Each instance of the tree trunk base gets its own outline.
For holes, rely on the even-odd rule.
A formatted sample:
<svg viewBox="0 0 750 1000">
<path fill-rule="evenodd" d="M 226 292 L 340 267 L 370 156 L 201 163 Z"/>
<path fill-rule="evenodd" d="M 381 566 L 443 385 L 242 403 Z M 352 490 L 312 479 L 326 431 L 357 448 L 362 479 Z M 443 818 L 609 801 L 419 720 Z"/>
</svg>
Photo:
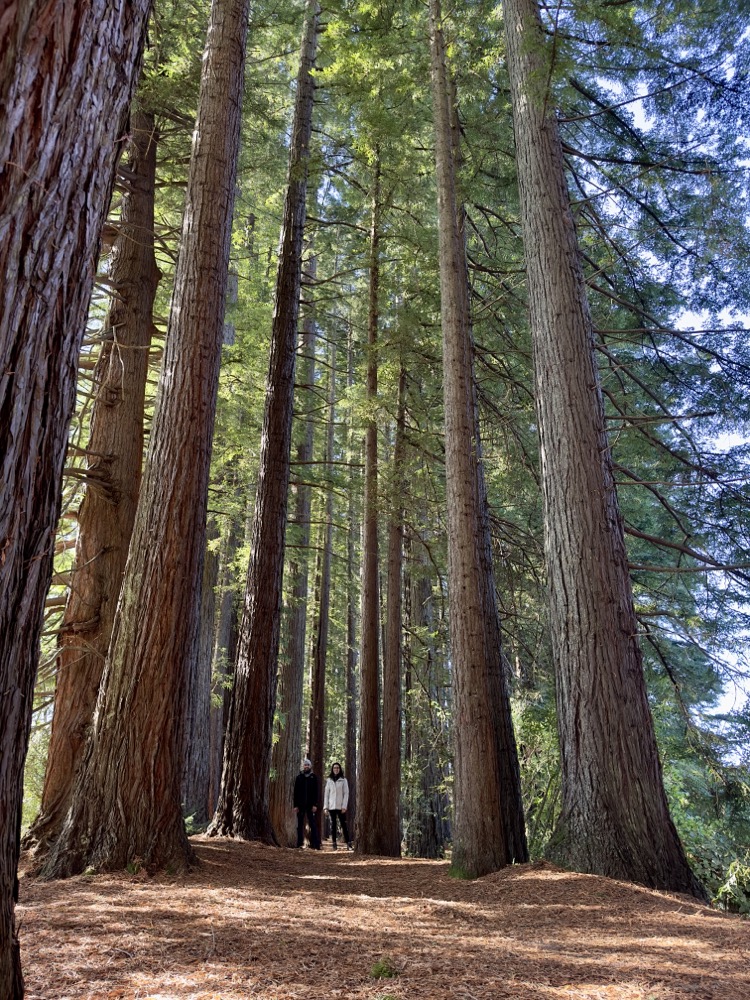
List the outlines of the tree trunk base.
<svg viewBox="0 0 750 1000">
<path fill-rule="evenodd" d="M 588 823 L 583 830 L 570 823 L 559 822 L 544 853 L 546 859 L 566 869 L 644 885 L 650 888 L 685 894 L 705 903 L 710 902 L 706 891 L 693 874 L 681 850 L 676 853 L 665 846 L 661 852 L 642 835 L 631 839 L 622 831 L 603 836 L 591 834 L 595 826 Z M 616 851 L 612 849 L 612 844 L 620 845 Z"/>
</svg>

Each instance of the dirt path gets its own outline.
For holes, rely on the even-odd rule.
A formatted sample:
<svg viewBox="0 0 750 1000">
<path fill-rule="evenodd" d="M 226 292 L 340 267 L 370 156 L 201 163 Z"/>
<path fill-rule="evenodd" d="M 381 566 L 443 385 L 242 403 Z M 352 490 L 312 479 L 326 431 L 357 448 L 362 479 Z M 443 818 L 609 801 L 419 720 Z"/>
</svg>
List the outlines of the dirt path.
<svg viewBox="0 0 750 1000">
<path fill-rule="evenodd" d="M 19 912 L 28 1000 L 136 1000 L 207 1000 L 361 998 L 372 1000 L 480 1000 L 576 998 L 630 1000 L 750 1000 L 750 923 L 677 897 L 591 876 L 573 875 L 546 865 L 519 866 L 471 883 L 450 879 L 445 863 L 408 860 L 361 859 L 345 853 L 280 850 L 254 844 L 193 838 L 202 866 L 191 874 L 175 879 L 125 875 L 81 877 L 60 883 L 39 883 L 22 878 Z M 391 964 L 398 974 L 391 978 L 371 977 L 377 962 Z"/>
</svg>

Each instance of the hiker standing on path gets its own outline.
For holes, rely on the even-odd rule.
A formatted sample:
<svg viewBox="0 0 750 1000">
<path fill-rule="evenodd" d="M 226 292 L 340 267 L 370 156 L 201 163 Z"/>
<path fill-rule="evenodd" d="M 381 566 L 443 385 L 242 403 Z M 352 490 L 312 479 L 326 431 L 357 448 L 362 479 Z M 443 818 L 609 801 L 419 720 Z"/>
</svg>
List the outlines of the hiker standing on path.
<svg viewBox="0 0 750 1000">
<path fill-rule="evenodd" d="M 331 768 L 330 774 L 326 782 L 324 797 L 324 810 L 330 815 L 332 843 L 333 850 L 337 850 L 337 821 L 340 821 L 343 835 L 348 849 L 352 849 L 346 817 L 349 795 L 349 786 L 340 763 L 334 762 Z"/>
<path fill-rule="evenodd" d="M 302 763 L 302 770 L 295 780 L 293 799 L 294 810 L 297 815 L 297 847 L 302 848 L 304 841 L 305 818 L 309 824 L 311 848 L 320 850 L 320 839 L 317 824 L 318 778 L 312 771 L 312 764 L 309 758 L 305 758 Z"/>
</svg>

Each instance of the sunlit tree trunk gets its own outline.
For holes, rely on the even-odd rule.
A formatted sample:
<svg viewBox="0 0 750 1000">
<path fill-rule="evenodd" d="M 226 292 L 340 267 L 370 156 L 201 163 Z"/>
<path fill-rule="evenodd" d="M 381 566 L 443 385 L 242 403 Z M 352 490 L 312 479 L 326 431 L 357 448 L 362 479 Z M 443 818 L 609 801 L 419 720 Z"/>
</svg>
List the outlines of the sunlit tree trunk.
<svg viewBox="0 0 750 1000">
<path fill-rule="evenodd" d="M 79 512 L 75 565 L 59 638 L 54 711 L 40 811 L 24 843 L 30 846 L 37 842 L 48 844 L 59 832 L 67 812 L 73 784 L 92 717 L 111 634 L 138 498 L 143 458 L 143 418 L 149 347 L 154 329 L 153 306 L 159 276 L 154 251 L 154 203 L 157 141 L 154 116 L 136 108 L 131 115 L 121 213 L 108 273 L 114 294 L 103 332 L 103 344 L 93 377 L 95 395 L 90 418 L 86 491 Z"/>
<path fill-rule="evenodd" d="M 311 501 L 311 489 L 307 480 L 306 467 L 313 457 L 314 433 L 311 396 L 315 375 L 315 322 L 313 312 L 309 311 L 306 317 L 301 338 L 302 358 L 300 383 L 305 389 L 306 408 L 303 435 L 297 449 L 297 460 L 301 482 L 294 488 L 295 502 L 293 520 L 297 528 L 298 547 L 289 559 L 288 568 L 291 584 L 291 592 L 287 642 L 280 669 L 280 687 L 279 712 L 282 722 L 272 754 L 272 770 L 275 776 L 270 785 L 270 812 L 273 829 L 280 844 L 295 847 L 297 839 L 297 822 L 292 807 L 293 784 L 300 767 L 302 711 L 307 619 Z M 308 266 L 311 286 L 314 282 L 316 272 L 315 257 L 311 256 Z"/>
<path fill-rule="evenodd" d="M 21 3 L 10 1 L 0 19 L 0 275 L 0 496 L 0 780 L 0 997 L 16 1000 L 24 994 L 14 916 L 24 763 L 27 749 L 44 604 L 50 579 L 68 425 L 74 408 L 76 371 L 94 275 L 99 237 L 110 198 L 126 113 L 135 85 L 151 0 L 94 0 L 84 5 L 51 5 L 34 0 Z"/>
<path fill-rule="evenodd" d="M 276 688 L 289 479 L 294 380 L 302 265 L 302 246 L 305 221 L 309 149 L 312 126 L 314 85 L 313 72 L 317 42 L 319 9 L 316 0 L 309 0 L 303 32 L 282 230 L 259 473 L 242 623 L 225 749 L 220 799 L 209 832 L 275 842 L 269 811 L 269 781 Z"/>
<path fill-rule="evenodd" d="M 563 811 L 549 847 L 549 855 L 574 869 L 640 882 L 650 886 L 703 895 L 688 865 L 668 811 L 644 679 L 622 525 L 615 488 L 594 347 L 594 337 L 565 175 L 558 127 L 543 83 L 548 77 L 542 27 L 535 0 L 503 0 L 532 329 L 545 516 L 545 546 L 550 598 L 550 622 L 556 667 L 563 792 Z"/>
<path fill-rule="evenodd" d="M 403 523 L 403 472 L 405 437 L 405 412 L 406 370 L 402 367 L 399 375 L 398 404 L 393 460 L 393 492 L 388 530 L 387 609 L 383 672 L 382 758 L 381 766 L 383 823 L 383 853 L 398 857 L 401 852 L 401 780 L 402 648 L 403 636 L 402 613 Z"/>
<path fill-rule="evenodd" d="M 214 0 L 211 10 L 175 284 L 144 478 L 112 638 L 93 721 L 67 819 L 43 870 L 48 877 L 69 875 L 90 867 L 113 870 L 137 862 L 150 867 L 181 866 L 193 858 L 184 829 L 180 797 L 183 767 L 185 690 L 199 622 L 209 472 L 223 328 L 241 114 L 248 0 Z"/>
<path fill-rule="evenodd" d="M 455 718 L 455 811 L 453 863 L 456 870 L 475 877 L 527 858 L 519 769 L 503 663 L 492 563 L 486 492 L 484 482 L 473 369 L 473 351 L 463 209 L 457 197 L 456 170 L 459 147 L 458 129 L 443 41 L 439 0 L 430 0 L 433 111 L 435 127 L 443 351 L 450 622 Z"/>
</svg>

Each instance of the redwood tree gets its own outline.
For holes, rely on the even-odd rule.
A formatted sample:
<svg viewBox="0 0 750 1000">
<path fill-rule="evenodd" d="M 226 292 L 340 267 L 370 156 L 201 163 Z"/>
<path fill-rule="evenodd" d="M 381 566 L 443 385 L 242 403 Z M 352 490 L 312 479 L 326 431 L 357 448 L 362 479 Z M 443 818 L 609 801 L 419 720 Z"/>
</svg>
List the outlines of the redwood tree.
<svg viewBox="0 0 750 1000">
<path fill-rule="evenodd" d="M 110 198 L 127 110 L 135 86 L 151 0 L 94 0 L 84 5 L 9 0 L 0 19 L 0 272 L 3 276 L 0 304 L 0 663 L 0 949 L 0 997 L 15 1000 L 24 994 L 14 917 L 24 761 L 27 749 L 44 602 L 50 579 L 67 431 L 75 400 L 75 376 L 95 270 L 99 235 Z"/>
<path fill-rule="evenodd" d="M 269 815 L 269 783 L 280 627 L 282 582 L 287 513 L 294 379 L 302 265 L 302 246 L 305 221 L 309 149 L 312 127 L 314 84 L 312 72 L 316 56 L 319 10 L 317 0 L 309 0 L 305 17 L 290 151 L 288 180 L 283 217 L 260 461 L 243 616 L 225 748 L 221 791 L 215 817 L 208 832 L 273 842 L 275 838 Z"/>
<path fill-rule="evenodd" d="M 304 477 L 304 469 L 313 459 L 314 430 L 311 396 L 315 374 L 315 321 L 311 311 L 305 318 L 301 339 L 302 366 L 300 383 L 304 387 L 308 410 L 305 415 L 302 436 L 297 449 L 296 460 L 302 474 L 302 481 L 294 487 L 294 505 L 293 522 L 296 526 L 297 547 L 288 562 L 291 592 L 287 638 L 280 668 L 280 695 L 279 714 L 282 720 L 277 740 L 273 746 L 272 767 L 275 776 L 270 785 L 270 814 L 276 837 L 281 845 L 297 846 L 297 822 L 292 807 L 292 787 L 300 767 L 301 735 L 308 587 L 308 550 L 310 542 L 311 487 Z M 315 278 L 315 256 L 309 260 L 308 268 L 311 281 Z"/>
<path fill-rule="evenodd" d="M 532 331 L 545 518 L 545 546 L 550 602 L 550 623 L 556 668 L 563 793 L 562 812 L 548 851 L 551 857 L 574 869 L 702 896 L 702 891 L 691 872 L 668 810 L 644 678 L 622 524 L 614 483 L 599 377 L 594 354 L 594 337 L 566 180 L 558 126 L 543 81 L 550 79 L 537 0 L 503 0 Z"/>
<path fill-rule="evenodd" d="M 87 446 L 86 491 L 79 511 L 75 564 L 58 642 L 54 710 L 41 805 L 25 843 L 48 843 L 58 834 L 67 813 L 72 788 L 93 714 L 109 643 L 138 500 L 143 458 L 143 418 L 149 347 L 154 327 L 153 304 L 160 275 L 154 253 L 154 204 L 157 134 L 153 115 L 136 108 L 131 115 L 126 160 L 127 171 L 116 238 L 107 275 L 114 293 L 103 331 L 103 343 L 93 376 L 95 394 Z"/>
<path fill-rule="evenodd" d="M 463 208 L 458 199 L 456 179 L 459 145 L 455 101 L 446 59 L 439 0 L 430 0 L 431 42 L 431 76 L 435 130 L 444 387 L 447 519 L 448 523 L 449 604 L 454 696 L 455 768 L 455 811 L 453 868 L 474 877 L 527 858 L 519 769 L 503 660 L 493 572 L 487 501 L 482 464 L 473 364 L 473 348 Z"/>
<path fill-rule="evenodd" d="M 364 497 L 362 539 L 361 638 L 360 675 L 359 750 L 357 768 L 357 810 L 355 848 L 358 853 L 379 855 L 382 851 L 381 754 L 380 744 L 379 613 L 379 558 L 377 501 L 378 479 L 378 447 L 376 418 L 373 411 L 367 419 L 365 435 Z M 378 339 L 381 219 L 380 176 L 381 169 L 380 153 L 375 149 L 369 256 L 368 337 L 367 348 L 367 401 L 374 411 L 378 389 L 378 368 L 377 351 Z"/>
<path fill-rule="evenodd" d="M 182 819 L 181 794 L 185 693 L 190 655 L 194 656 L 199 617 L 209 471 L 221 347 L 240 128 L 248 0 L 213 0 L 209 25 L 183 223 L 181 245 L 148 456 L 122 590 L 92 729 L 65 824 L 44 868 L 46 876 L 64 876 L 92 867 L 115 870 L 136 860 L 150 867 L 182 865 L 192 858 Z"/>
</svg>

